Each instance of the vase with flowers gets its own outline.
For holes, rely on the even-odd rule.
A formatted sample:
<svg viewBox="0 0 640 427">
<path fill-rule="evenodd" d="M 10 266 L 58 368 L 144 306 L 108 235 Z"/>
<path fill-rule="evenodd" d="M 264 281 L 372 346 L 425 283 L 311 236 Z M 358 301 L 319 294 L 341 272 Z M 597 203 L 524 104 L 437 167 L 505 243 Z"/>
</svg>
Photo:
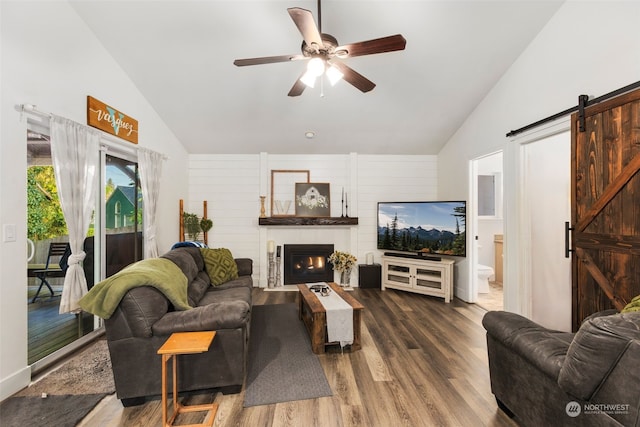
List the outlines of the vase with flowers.
<svg viewBox="0 0 640 427">
<path fill-rule="evenodd" d="M 352 269 L 357 261 L 357 258 L 353 255 L 347 252 L 338 251 L 334 251 L 329 257 L 329 261 L 333 266 L 334 271 L 340 272 L 340 286 L 350 286 L 350 278 Z"/>
</svg>

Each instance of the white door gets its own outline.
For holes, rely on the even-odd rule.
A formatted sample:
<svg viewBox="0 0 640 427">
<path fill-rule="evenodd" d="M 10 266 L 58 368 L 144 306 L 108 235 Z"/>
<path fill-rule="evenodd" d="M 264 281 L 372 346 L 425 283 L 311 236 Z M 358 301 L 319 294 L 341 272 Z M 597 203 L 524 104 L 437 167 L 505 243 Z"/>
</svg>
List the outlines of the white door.
<svg viewBox="0 0 640 427">
<path fill-rule="evenodd" d="M 565 257 L 564 224 L 571 219 L 570 188 L 571 144 L 570 132 L 564 132 L 527 144 L 523 146 L 524 170 L 524 198 L 527 202 L 527 207 L 530 235 L 531 316 L 533 320 L 547 327 L 567 331 L 571 331 L 571 259 Z"/>
</svg>

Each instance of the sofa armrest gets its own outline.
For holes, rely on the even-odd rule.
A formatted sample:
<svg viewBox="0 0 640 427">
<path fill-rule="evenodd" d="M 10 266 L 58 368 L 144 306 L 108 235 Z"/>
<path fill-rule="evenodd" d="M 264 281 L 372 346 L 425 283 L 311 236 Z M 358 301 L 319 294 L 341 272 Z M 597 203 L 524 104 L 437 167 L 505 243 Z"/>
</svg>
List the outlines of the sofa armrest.
<svg viewBox="0 0 640 427">
<path fill-rule="evenodd" d="M 558 378 L 558 384 L 565 392 L 584 400 L 590 400 L 602 385 L 626 353 L 632 351 L 631 358 L 625 357 L 624 360 L 634 360 L 628 366 L 627 370 L 636 370 L 640 364 L 640 355 L 637 351 L 638 343 L 640 343 L 640 313 L 629 313 L 589 318 L 583 322 L 570 347 Z"/>
<path fill-rule="evenodd" d="M 167 313 L 163 317 L 153 324 L 152 328 L 153 334 L 162 336 L 171 334 L 175 332 L 201 331 L 208 330 L 231 329 L 241 328 L 246 326 L 250 318 L 250 306 L 244 301 L 227 301 L 229 302 L 214 303 L 184 311 L 175 311 Z"/>
<path fill-rule="evenodd" d="M 573 334 L 546 328 L 518 314 L 501 311 L 489 311 L 483 318 L 482 322 L 488 334 L 537 368 L 555 381 L 557 378 L 573 336 Z"/>
<path fill-rule="evenodd" d="M 252 269 L 252 259 L 248 258 L 236 258 L 235 261 L 237 265 L 238 269 L 238 275 L 241 276 L 251 276 L 253 272 Z"/>
</svg>

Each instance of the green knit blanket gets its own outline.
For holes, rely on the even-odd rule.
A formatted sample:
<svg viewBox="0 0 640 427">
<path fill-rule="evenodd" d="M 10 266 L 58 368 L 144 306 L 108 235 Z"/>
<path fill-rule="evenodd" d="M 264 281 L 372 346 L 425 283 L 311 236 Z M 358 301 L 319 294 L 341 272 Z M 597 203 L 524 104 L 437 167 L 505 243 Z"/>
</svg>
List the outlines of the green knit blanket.
<svg viewBox="0 0 640 427">
<path fill-rule="evenodd" d="M 84 310 L 105 319 L 110 318 L 125 294 L 133 288 L 141 286 L 151 286 L 163 293 L 174 306 L 176 310 L 185 310 L 190 309 L 187 293 L 188 280 L 179 267 L 170 260 L 163 258 L 153 258 L 136 262 L 110 277 L 96 284 L 79 302 L 80 307 Z"/>
</svg>

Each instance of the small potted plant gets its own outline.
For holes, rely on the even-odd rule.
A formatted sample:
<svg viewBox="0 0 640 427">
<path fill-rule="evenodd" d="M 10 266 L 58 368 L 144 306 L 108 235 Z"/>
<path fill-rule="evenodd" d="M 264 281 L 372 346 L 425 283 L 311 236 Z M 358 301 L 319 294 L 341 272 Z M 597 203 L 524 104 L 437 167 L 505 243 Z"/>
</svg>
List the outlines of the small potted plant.
<svg viewBox="0 0 640 427">
<path fill-rule="evenodd" d="M 196 214 L 185 212 L 183 212 L 183 223 L 185 232 L 188 237 L 190 241 L 197 241 L 199 235 L 202 230 L 200 223 L 200 220 Z"/>
<path fill-rule="evenodd" d="M 338 271 L 340 274 L 340 286 L 350 286 L 350 278 L 352 269 L 357 261 L 357 258 L 353 255 L 347 252 L 338 251 L 334 251 L 329 257 L 329 261 L 333 266 L 334 271 Z"/>
</svg>

